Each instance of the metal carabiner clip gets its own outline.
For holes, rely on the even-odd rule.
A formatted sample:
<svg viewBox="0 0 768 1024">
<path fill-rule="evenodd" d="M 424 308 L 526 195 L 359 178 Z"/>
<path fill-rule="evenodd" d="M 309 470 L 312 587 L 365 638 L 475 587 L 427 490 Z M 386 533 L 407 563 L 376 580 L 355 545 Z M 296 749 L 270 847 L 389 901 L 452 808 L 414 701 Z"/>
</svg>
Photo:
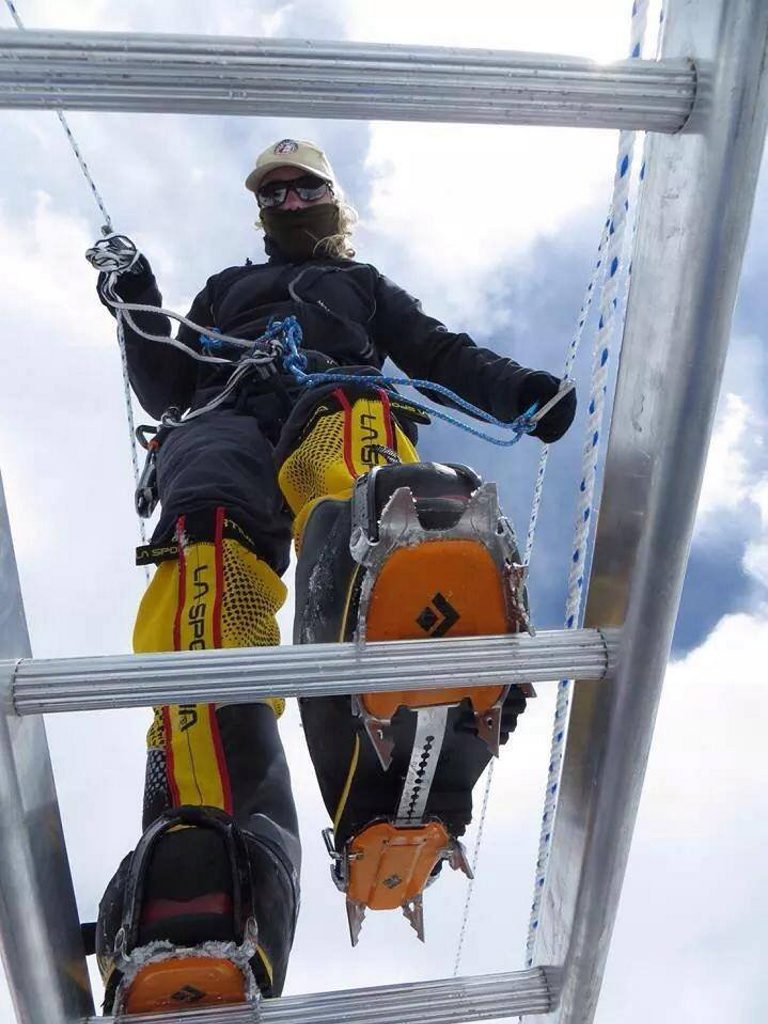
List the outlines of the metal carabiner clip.
<svg viewBox="0 0 768 1024">
<path fill-rule="evenodd" d="M 144 424 L 136 429 L 136 438 L 147 453 L 144 464 L 135 493 L 135 507 L 138 515 L 145 519 L 150 518 L 158 503 L 156 460 L 159 446 L 158 432 L 156 428 Z M 147 438 L 146 434 L 153 434 L 152 438 Z"/>
<path fill-rule="evenodd" d="M 559 391 L 546 403 L 541 408 L 536 410 L 529 418 L 529 422 L 535 426 L 539 423 L 544 416 L 548 413 L 569 393 L 575 388 L 576 383 L 574 379 L 566 377 L 560 383 Z"/>
</svg>

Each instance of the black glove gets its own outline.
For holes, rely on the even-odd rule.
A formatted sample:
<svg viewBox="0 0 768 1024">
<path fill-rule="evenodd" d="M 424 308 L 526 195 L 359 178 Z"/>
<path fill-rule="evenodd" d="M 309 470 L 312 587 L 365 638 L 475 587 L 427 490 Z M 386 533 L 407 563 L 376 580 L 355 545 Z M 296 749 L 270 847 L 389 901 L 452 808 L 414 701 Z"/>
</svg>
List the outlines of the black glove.
<svg viewBox="0 0 768 1024">
<path fill-rule="evenodd" d="M 145 256 L 140 253 L 137 261 L 129 270 L 118 275 L 113 285 L 116 294 L 123 302 L 134 302 L 143 300 L 146 296 L 146 292 L 154 283 L 154 276 L 150 266 Z M 108 272 L 101 271 L 98 276 L 97 283 L 97 293 L 102 304 L 114 314 L 114 309 L 104 297 L 104 289 L 111 276 Z"/>
<path fill-rule="evenodd" d="M 573 421 L 577 405 L 575 389 L 570 389 L 538 423 L 531 435 L 547 443 L 559 440 L 566 432 Z M 518 401 L 521 414 L 527 411 L 535 402 L 539 410 L 558 393 L 560 381 L 557 377 L 545 371 L 532 371 L 525 376 L 520 386 Z"/>
</svg>

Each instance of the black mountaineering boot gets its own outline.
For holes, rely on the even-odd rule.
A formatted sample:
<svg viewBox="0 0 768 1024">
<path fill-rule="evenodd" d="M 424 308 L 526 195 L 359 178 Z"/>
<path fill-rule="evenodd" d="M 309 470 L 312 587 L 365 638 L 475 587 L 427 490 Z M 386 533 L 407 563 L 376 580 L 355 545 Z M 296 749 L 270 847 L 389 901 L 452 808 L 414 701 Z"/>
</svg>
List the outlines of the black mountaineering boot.
<svg viewBox="0 0 768 1024">
<path fill-rule="evenodd" d="M 229 816 L 215 808 L 185 806 L 166 812 L 148 828 L 133 854 L 123 861 L 100 906 L 96 945 L 106 990 L 105 1010 L 124 1015 L 172 1012 L 187 1008 L 243 1003 L 257 999 L 263 966 L 259 954 L 248 841 Z"/>
</svg>

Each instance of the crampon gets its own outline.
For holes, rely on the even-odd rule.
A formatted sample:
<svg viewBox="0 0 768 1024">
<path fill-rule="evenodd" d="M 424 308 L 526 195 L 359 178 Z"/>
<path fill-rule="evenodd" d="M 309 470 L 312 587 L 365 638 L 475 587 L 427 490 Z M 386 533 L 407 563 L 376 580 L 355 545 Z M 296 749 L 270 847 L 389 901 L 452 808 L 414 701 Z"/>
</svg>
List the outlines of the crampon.
<svg viewBox="0 0 768 1024">
<path fill-rule="evenodd" d="M 258 963 L 258 940 L 247 851 L 242 836 L 231 818 L 212 807 L 179 807 L 160 817 L 145 833 L 127 865 L 122 919 L 114 943 L 114 982 L 109 993 L 115 1016 L 177 1012 L 188 1009 L 257 1002 L 260 994 L 253 966 Z M 184 899 L 174 891 L 182 881 L 185 888 Z"/>
<path fill-rule="evenodd" d="M 351 500 L 351 552 L 355 566 L 348 592 L 342 638 L 357 641 L 475 636 L 530 630 L 524 576 L 512 527 L 499 510 L 496 487 L 462 466 L 419 463 L 376 467 L 357 480 Z M 453 809 L 457 790 L 468 803 L 474 781 L 491 756 L 496 756 L 532 690 L 530 686 L 481 685 L 353 695 L 351 708 L 376 756 L 368 771 L 381 771 L 398 780 L 399 798 L 364 825 L 358 820 L 346 836 L 329 828 L 324 834 L 335 883 L 345 895 L 352 944 L 356 945 L 366 911 L 401 908 L 420 939 L 424 939 L 423 891 L 439 874 L 443 862 L 472 876 L 458 833 L 467 822 L 458 822 Z"/>
</svg>

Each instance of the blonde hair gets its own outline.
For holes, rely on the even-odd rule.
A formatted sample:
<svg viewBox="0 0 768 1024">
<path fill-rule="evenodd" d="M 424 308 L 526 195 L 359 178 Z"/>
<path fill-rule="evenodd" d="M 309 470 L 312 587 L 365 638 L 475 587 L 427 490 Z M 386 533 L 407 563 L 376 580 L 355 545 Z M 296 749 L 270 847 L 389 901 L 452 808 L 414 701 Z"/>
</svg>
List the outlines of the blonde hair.
<svg viewBox="0 0 768 1024">
<path fill-rule="evenodd" d="M 359 219 L 358 213 L 352 205 L 347 202 L 341 189 L 336 186 L 333 202 L 338 211 L 339 221 L 339 232 L 321 239 L 315 245 L 313 255 L 325 256 L 338 259 L 354 259 L 356 251 L 351 244 L 351 240 L 355 225 Z M 255 224 L 257 230 L 265 230 L 260 211 L 259 219 Z"/>
</svg>

